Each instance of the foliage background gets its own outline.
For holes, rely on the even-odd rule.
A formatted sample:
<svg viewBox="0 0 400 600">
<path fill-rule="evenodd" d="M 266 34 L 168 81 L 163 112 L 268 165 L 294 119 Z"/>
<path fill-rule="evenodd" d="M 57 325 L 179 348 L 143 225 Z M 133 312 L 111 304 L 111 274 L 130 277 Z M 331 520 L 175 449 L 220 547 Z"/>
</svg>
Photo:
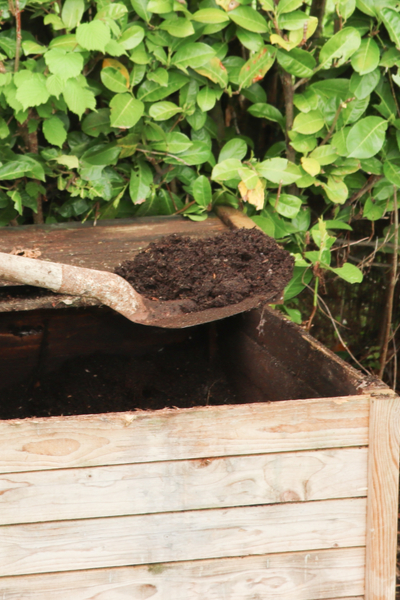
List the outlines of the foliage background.
<svg viewBox="0 0 400 600">
<path fill-rule="evenodd" d="M 51 0 L 0 0 L 1 21 L 0 44 L 0 226 L 41 223 L 179 214 L 195 220 L 205 219 L 216 204 L 226 204 L 243 208 L 266 233 L 281 241 L 296 257 L 295 277 L 286 291 L 283 309 L 292 319 L 309 327 L 316 324 L 325 342 L 347 357 L 358 360 L 364 367 L 383 375 L 393 387 L 397 378 L 396 334 L 400 323 L 396 290 L 399 240 L 397 190 L 400 185 L 400 112 L 398 98 L 400 82 L 400 16 L 397 0 L 278 0 L 188 0 L 123 0 L 119 1 Z"/>
</svg>

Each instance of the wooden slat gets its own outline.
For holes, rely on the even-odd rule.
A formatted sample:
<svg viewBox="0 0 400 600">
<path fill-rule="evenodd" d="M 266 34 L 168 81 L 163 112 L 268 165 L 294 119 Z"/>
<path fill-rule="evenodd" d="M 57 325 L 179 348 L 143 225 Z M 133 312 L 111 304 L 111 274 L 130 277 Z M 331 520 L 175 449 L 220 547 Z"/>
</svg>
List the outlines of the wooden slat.
<svg viewBox="0 0 400 600">
<path fill-rule="evenodd" d="M 349 448 L 345 449 L 292 453 L 140 464 L 11 474 L 0 476 L 0 525 L 9 524 L 154 513 L 159 512 L 255 505 L 285 502 L 357 497 L 366 497 L 367 483 L 367 448 Z"/>
<path fill-rule="evenodd" d="M 366 600 L 394 600 L 396 583 L 396 560 L 398 501 L 400 416 L 400 397 L 383 397 L 371 398 L 370 437 L 368 472 L 368 488 L 367 545 L 366 588 Z"/>
<path fill-rule="evenodd" d="M 154 412 L 115 413 L 70 417 L 0 421 L 0 473 L 58 468 L 117 464 L 223 456 L 243 455 L 366 445 L 368 441 L 369 396 L 350 396 L 327 399 L 317 399 L 228 406 L 208 407 L 179 410 L 168 409 Z"/>
<path fill-rule="evenodd" d="M 1 600 L 143 600 L 150 597 L 154 600 L 254 600 L 260 599 L 279 600 L 321 600 L 344 597 L 362 595 L 364 590 L 365 547 L 313 552 L 201 561 L 138 567 L 120 568 L 6 578 L 0 580 Z"/>
<path fill-rule="evenodd" d="M 65 521 L 36 524 L 4 526 L 0 528 L 0 576 L 16 575 L 142 564 L 240 556 L 271 553 L 348 547 L 365 545 L 366 499 L 326 500 L 325 501 L 185 512 L 71 521 Z"/>
</svg>

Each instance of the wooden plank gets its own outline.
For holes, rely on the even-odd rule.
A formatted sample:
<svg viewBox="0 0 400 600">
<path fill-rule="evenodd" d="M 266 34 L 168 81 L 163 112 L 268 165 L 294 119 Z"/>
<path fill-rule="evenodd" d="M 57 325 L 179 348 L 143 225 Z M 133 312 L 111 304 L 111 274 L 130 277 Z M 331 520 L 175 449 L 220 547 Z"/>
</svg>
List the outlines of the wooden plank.
<svg viewBox="0 0 400 600">
<path fill-rule="evenodd" d="M 6 578 L 0 582 L 2 600 L 129 600 L 143 600 L 150 597 L 154 600 L 253 600 L 264 598 L 270 600 L 319 600 L 362 595 L 364 591 L 365 547 L 313 552 L 249 557 L 163 564 L 159 565 L 108 569 Z"/>
<path fill-rule="evenodd" d="M 39 259 L 108 271 L 112 271 L 122 260 L 131 259 L 142 249 L 159 238 L 170 234 L 189 235 L 196 238 L 214 235 L 228 230 L 218 217 L 211 217 L 203 222 L 194 222 L 179 216 L 177 217 L 146 217 L 138 219 L 99 221 L 95 228 L 92 223 L 81 224 L 75 223 L 48 225 L 40 225 L 3 228 L 0 243 L 0 252 L 10 253 L 14 248 L 36 249 L 42 252 Z"/>
<path fill-rule="evenodd" d="M 368 439 L 369 396 L 350 396 L 337 398 L 288 401 L 240 405 L 229 405 L 178 410 L 168 409 L 152 412 L 113 413 L 70 417 L 0 421 L 0 473 L 84 466 L 104 465 L 211 457 L 268 453 L 367 445 Z"/>
<path fill-rule="evenodd" d="M 357 497 L 365 497 L 367 488 L 367 448 L 349 448 L 345 449 L 238 457 L 137 464 L 119 466 L 58 470 L 4 475 L 0 477 L 0 525 L 46 521 L 155 513 L 160 512 L 257 505 L 285 502 Z"/>
<path fill-rule="evenodd" d="M 253 555 L 261 554 L 359 546 L 365 545 L 366 499 L 360 498 L 225 509 L 203 510 L 135 516 L 4 526 L 0 528 L 0 576 L 5 576 L 119 566 Z"/>
<path fill-rule="evenodd" d="M 396 582 L 396 556 L 397 534 L 399 466 L 400 410 L 400 397 L 371 397 L 370 438 L 368 469 L 368 498 L 367 531 L 366 586 L 366 600 L 395 600 Z"/>
</svg>

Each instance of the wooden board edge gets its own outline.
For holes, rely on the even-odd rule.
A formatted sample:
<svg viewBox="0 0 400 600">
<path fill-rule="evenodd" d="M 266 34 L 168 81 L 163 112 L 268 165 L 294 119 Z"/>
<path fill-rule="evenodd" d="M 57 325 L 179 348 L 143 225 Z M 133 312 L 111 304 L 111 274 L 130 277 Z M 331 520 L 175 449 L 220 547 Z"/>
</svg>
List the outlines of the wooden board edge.
<svg viewBox="0 0 400 600">
<path fill-rule="evenodd" d="M 396 590 L 396 564 L 399 474 L 400 414 L 400 396 L 370 397 L 370 415 L 368 475 L 367 516 L 366 545 L 366 600 L 395 600 Z"/>
</svg>

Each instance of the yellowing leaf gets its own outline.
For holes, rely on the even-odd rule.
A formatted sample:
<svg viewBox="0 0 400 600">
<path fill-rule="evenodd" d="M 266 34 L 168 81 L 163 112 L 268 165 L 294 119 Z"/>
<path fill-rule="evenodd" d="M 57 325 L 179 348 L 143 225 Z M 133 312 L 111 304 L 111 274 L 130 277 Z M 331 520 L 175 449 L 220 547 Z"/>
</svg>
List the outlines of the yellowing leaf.
<svg viewBox="0 0 400 600">
<path fill-rule="evenodd" d="M 255 206 L 257 210 L 262 210 L 264 206 L 265 196 L 264 186 L 259 178 L 257 182 L 253 189 L 248 189 L 244 181 L 241 181 L 238 186 L 242 199 L 246 201 Z"/>
<path fill-rule="evenodd" d="M 193 69 L 198 73 L 206 77 L 215 83 L 219 84 L 223 88 L 227 87 L 228 81 L 228 73 L 225 67 L 222 63 L 217 57 L 213 57 L 204 65 L 200 68 Z"/>
<path fill-rule="evenodd" d="M 275 60 L 276 50 L 270 47 L 264 46 L 259 52 L 251 57 L 243 66 L 240 71 L 238 81 L 241 88 L 245 88 L 263 79 L 268 70 L 271 68 Z"/>
<path fill-rule="evenodd" d="M 296 46 L 304 44 L 314 33 L 318 25 L 318 19 L 315 17 L 309 17 L 308 21 L 304 25 L 301 29 L 290 31 L 289 36 L 289 41 Z"/>
<path fill-rule="evenodd" d="M 284 40 L 282 37 L 276 34 L 272 34 L 270 37 L 270 43 L 279 45 L 279 46 L 288 51 L 292 50 L 297 44 L 296 43 Z"/>
<path fill-rule="evenodd" d="M 301 163 L 304 170 L 310 175 L 314 177 L 315 176 L 319 174 L 321 169 L 319 164 L 318 161 L 312 158 L 308 158 L 302 157 L 301 159 Z"/>
<path fill-rule="evenodd" d="M 240 3 L 235 0 L 216 0 L 216 4 L 222 8 L 227 12 L 233 10 L 239 6 L 240 6 Z"/>
<path fill-rule="evenodd" d="M 129 73 L 125 66 L 119 61 L 115 59 L 109 58 L 107 58 L 103 60 L 102 67 L 103 69 L 107 67 L 111 67 L 115 69 L 121 73 L 124 77 L 126 80 L 126 84 L 128 88 L 129 86 L 130 80 Z"/>
</svg>

